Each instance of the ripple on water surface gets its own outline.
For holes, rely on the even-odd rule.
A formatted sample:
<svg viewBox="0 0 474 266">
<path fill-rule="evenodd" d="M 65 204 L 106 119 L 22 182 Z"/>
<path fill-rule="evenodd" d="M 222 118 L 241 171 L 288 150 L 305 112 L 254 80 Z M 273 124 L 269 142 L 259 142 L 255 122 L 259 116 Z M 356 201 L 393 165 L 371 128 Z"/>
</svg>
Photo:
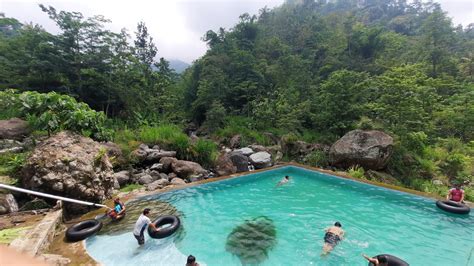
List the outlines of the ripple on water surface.
<svg viewBox="0 0 474 266">
<path fill-rule="evenodd" d="M 474 265 L 467 260 L 473 247 L 473 215 L 462 216 L 446 213 L 436 208 L 433 200 L 339 178 L 294 167 L 286 167 L 278 169 L 162 194 L 127 203 L 127 207 L 138 210 L 150 204 L 156 213 L 164 213 L 163 209 L 174 212 L 181 217 L 183 230 L 180 236 L 164 240 L 147 239 L 145 246 L 138 248 L 130 228 L 137 215 L 126 214 L 130 220 L 125 227 L 113 224 L 107 226 L 118 227 L 87 240 L 87 250 L 93 258 L 106 265 L 185 265 L 187 254 L 193 254 L 202 265 L 241 265 L 239 258 L 226 250 L 227 237 L 238 226 L 248 220 L 263 216 L 273 221 L 276 231 L 276 245 L 270 248 L 266 257 L 259 265 L 367 265 L 360 253 L 372 255 L 387 253 L 401 257 L 412 265 Z M 336 221 L 341 221 L 347 237 L 326 257 L 320 257 L 325 229 Z M 274 186 L 285 175 L 292 176 L 289 183 L 279 187 Z"/>
</svg>

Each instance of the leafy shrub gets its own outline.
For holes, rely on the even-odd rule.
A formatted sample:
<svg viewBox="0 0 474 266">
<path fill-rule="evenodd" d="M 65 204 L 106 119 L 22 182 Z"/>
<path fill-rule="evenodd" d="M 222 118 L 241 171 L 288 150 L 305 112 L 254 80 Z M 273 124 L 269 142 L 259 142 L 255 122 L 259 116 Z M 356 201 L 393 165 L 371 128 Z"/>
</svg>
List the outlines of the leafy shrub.
<svg viewBox="0 0 474 266">
<path fill-rule="evenodd" d="M 211 132 L 213 132 L 224 125 L 225 122 L 226 110 L 225 108 L 220 101 L 214 101 L 212 104 L 210 109 L 206 112 L 206 116 L 205 127 Z"/>
<path fill-rule="evenodd" d="M 14 176 L 21 168 L 25 162 L 27 158 L 29 153 L 25 152 L 23 153 L 8 153 L 0 154 L 0 175 L 9 175 Z"/>
<path fill-rule="evenodd" d="M 0 92 L 0 113 L 5 113 L 25 118 L 28 120 L 33 129 L 46 131 L 50 134 L 62 130 L 69 130 L 88 135 L 98 140 L 107 140 L 111 138 L 111 131 L 106 129 L 104 125 L 106 120 L 106 115 L 102 112 L 97 112 L 91 109 L 87 104 L 78 102 L 72 97 L 53 92 L 47 93 L 40 93 L 33 91 L 28 91 L 20 93 L 14 90 L 8 90 Z"/>
<path fill-rule="evenodd" d="M 327 167 L 329 164 L 329 162 L 328 157 L 326 153 L 322 151 L 316 150 L 306 156 L 305 161 L 309 165 L 323 168 Z"/>
<path fill-rule="evenodd" d="M 363 168 L 358 166 L 352 166 L 352 167 L 348 169 L 348 174 L 353 177 L 356 178 L 361 179 L 365 179 L 365 172 Z"/>
<path fill-rule="evenodd" d="M 444 174 L 451 178 L 455 178 L 464 168 L 466 163 L 466 159 L 464 155 L 457 153 L 453 153 L 455 154 L 449 154 L 446 159 L 446 160 L 441 163 L 441 169 Z"/>
<path fill-rule="evenodd" d="M 200 139 L 199 138 L 192 146 L 192 160 L 193 160 L 199 163 L 204 167 L 208 167 L 212 166 L 217 158 L 218 154 L 217 144 L 210 140 Z"/>
</svg>

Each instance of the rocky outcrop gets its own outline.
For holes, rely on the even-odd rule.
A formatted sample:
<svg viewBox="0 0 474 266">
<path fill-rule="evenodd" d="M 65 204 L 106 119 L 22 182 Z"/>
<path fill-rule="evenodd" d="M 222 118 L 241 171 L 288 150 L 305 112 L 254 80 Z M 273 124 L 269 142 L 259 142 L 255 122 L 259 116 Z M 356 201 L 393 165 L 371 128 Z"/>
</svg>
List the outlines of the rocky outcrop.
<svg viewBox="0 0 474 266">
<path fill-rule="evenodd" d="M 171 163 L 172 172 L 173 171 L 179 177 L 183 179 L 187 179 L 190 180 L 192 176 L 193 177 L 200 176 L 202 177 L 207 174 L 207 171 L 203 168 L 202 168 L 200 164 L 194 162 L 182 160 L 176 160 Z M 198 178 L 196 179 L 200 179 L 202 178 Z"/>
<path fill-rule="evenodd" d="M 165 157 L 161 158 L 159 163 L 162 164 L 162 170 L 164 173 L 168 173 L 172 172 L 172 166 L 171 168 L 172 163 L 176 161 L 178 159 L 171 157 Z"/>
<path fill-rule="evenodd" d="M 13 119 L 5 120 L 0 120 L 0 139 L 8 139 L 21 140 L 23 139 L 30 134 L 30 130 L 29 126 L 27 122 L 21 119 L 17 118 L 11 118 Z"/>
<path fill-rule="evenodd" d="M 221 153 L 216 162 L 216 173 L 220 176 L 230 175 L 236 173 L 237 171 L 237 167 L 235 166 L 230 158 L 229 154 L 225 153 Z"/>
<path fill-rule="evenodd" d="M 26 138 L 22 141 L 10 139 L 0 139 L 0 156 L 1 154 L 10 153 L 17 153 L 22 152 L 32 147 L 33 145 L 33 140 L 30 138 Z"/>
<path fill-rule="evenodd" d="M 334 143 L 330 149 L 329 156 L 330 163 L 334 166 L 338 167 L 347 168 L 351 166 L 358 165 L 366 169 L 370 169 L 377 170 L 385 168 L 393 151 L 393 138 L 383 132 L 374 130 L 368 131 L 358 130 L 354 130 L 349 132 L 340 139 Z"/>
<path fill-rule="evenodd" d="M 229 158 L 232 162 L 235 167 L 237 172 L 245 172 L 249 170 L 248 167 L 249 162 L 248 157 L 242 154 L 242 153 L 238 151 L 234 151 L 229 154 Z"/>
<path fill-rule="evenodd" d="M 114 180 L 112 166 L 106 152 L 104 152 L 102 145 L 88 138 L 69 132 L 64 131 L 57 134 L 47 139 L 37 146 L 27 160 L 22 172 L 22 176 L 21 183 L 25 188 L 86 201 L 96 202 L 98 203 L 111 196 L 114 184 Z M 86 207 L 76 204 L 65 204 L 66 210 L 71 214 L 81 213 L 87 211 Z"/>
<path fill-rule="evenodd" d="M 267 152 L 258 152 L 253 154 L 249 156 L 250 161 L 256 169 L 260 169 L 264 168 L 269 167 L 272 165 L 271 154 L 270 154 Z"/>
</svg>

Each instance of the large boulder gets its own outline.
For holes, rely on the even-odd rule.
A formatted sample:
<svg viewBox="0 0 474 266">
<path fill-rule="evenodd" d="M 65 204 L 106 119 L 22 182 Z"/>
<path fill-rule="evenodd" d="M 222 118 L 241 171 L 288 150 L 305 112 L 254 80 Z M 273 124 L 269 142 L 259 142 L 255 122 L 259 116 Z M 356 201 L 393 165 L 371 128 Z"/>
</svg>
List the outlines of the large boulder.
<svg viewBox="0 0 474 266">
<path fill-rule="evenodd" d="M 130 179 L 130 172 L 125 170 L 122 171 L 114 173 L 114 177 L 118 182 L 120 186 L 122 186 L 128 183 L 129 183 Z"/>
<path fill-rule="evenodd" d="M 146 144 L 141 144 L 138 149 L 134 150 L 131 154 L 136 157 L 139 162 L 143 162 L 145 161 L 149 163 L 159 162 L 161 158 L 166 157 L 173 157 L 177 156 L 175 151 L 169 151 L 161 150 L 156 144 L 153 148 L 149 148 Z"/>
<path fill-rule="evenodd" d="M 203 167 L 202 169 L 201 165 L 195 162 L 182 160 L 176 160 L 171 163 L 171 167 L 174 173 L 176 173 L 178 177 L 185 179 L 190 179 L 191 175 L 195 178 L 197 176 L 202 176 L 206 174 L 207 172 Z"/>
<path fill-rule="evenodd" d="M 19 210 L 17 202 L 12 194 L 8 193 L 4 193 L 0 192 L 0 215 L 12 212 L 16 212 Z"/>
<path fill-rule="evenodd" d="M 249 156 L 255 152 L 250 148 L 248 147 L 243 147 L 245 148 L 238 149 L 234 151 L 239 152 L 246 156 Z"/>
<path fill-rule="evenodd" d="M 235 166 L 227 153 L 221 153 L 216 162 L 216 173 L 220 176 L 230 175 L 236 173 L 237 171 L 237 167 Z"/>
<path fill-rule="evenodd" d="M 0 139 L 10 139 L 21 140 L 25 138 L 30 133 L 30 129 L 28 123 L 25 121 L 21 119 L 17 118 L 11 118 L 13 119 L 5 120 L 0 120 Z"/>
<path fill-rule="evenodd" d="M 238 151 L 234 151 L 229 154 L 229 158 L 232 162 L 235 167 L 237 172 L 245 172 L 249 170 L 248 167 L 249 161 L 248 157 L 242 154 L 242 153 Z"/>
<path fill-rule="evenodd" d="M 172 157 L 164 157 L 160 159 L 159 163 L 162 164 L 162 170 L 164 173 L 168 173 L 172 172 L 172 168 L 171 166 L 173 162 L 177 161 L 177 159 Z"/>
<path fill-rule="evenodd" d="M 393 138 L 385 133 L 380 131 L 372 130 L 368 131 L 358 130 L 354 130 L 349 132 L 340 139 L 334 143 L 330 149 L 329 156 L 330 163 L 334 166 L 338 167 L 347 168 L 353 166 L 358 165 L 366 169 L 380 170 L 385 168 L 392 153 L 393 149 Z"/>
<path fill-rule="evenodd" d="M 104 152 L 101 144 L 83 136 L 65 131 L 57 134 L 47 139 L 38 145 L 27 160 L 23 169 L 21 181 L 23 186 L 28 189 L 81 200 L 98 203 L 111 196 L 114 184 L 114 174 L 107 153 Z M 77 204 L 65 204 L 67 212 L 71 214 L 78 214 L 88 211 L 88 208 Z"/>
<path fill-rule="evenodd" d="M 264 168 L 269 167 L 272 165 L 271 154 L 270 154 L 267 152 L 259 152 L 252 154 L 249 158 L 251 163 L 253 164 L 256 169 L 260 169 Z"/>
<path fill-rule="evenodd" d="M 148 191 L 152 191 L 158 189 L 160 189 L 170 184 L 170 182 L 166 179 L 159 179 L 155 181 L 146 185 L 146 190 Z"/>
</svg>

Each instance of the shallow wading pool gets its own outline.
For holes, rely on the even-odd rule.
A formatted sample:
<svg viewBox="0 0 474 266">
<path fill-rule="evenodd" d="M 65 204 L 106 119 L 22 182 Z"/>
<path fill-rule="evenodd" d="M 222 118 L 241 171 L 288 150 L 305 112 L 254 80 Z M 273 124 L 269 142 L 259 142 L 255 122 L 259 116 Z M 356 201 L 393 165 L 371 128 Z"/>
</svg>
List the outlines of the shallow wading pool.
<svg viewBox="0 0 474 266">
<path fill-rule="evenodd" d="M 361 254 L 373 255 L 387 253 L 400 257 L 412 265 L 474 265 L 473 242 L 474 216 L 450 214 L 440 210 L 435 205 L 434 200 L 292 166 L 280 168 L 146 197 L 127 203 L 127 207 L 138 206 L 142 207 L 155 201 L 174 207 L 181 219 L 182 228 L 175 236 L 164 240 L 152 239 L 146 234 L 146 244 L 140 248 L 132 234 L 133 221 L 123 228 L 89 238 L 86 242 L 87 251 L 96 260 L 105 265 L 185 265 L 187 255 L 193 254 L 201 265 L 242 265 L 241 258 L 226 251 L 227 236 L 238 226 L 257 217 L 264 217 L 277 232 L 270 246 L 268 241 L 251 247 L 255 251 L 262 250 L 263 257 L 259 257 L 258 265 L 367 265 Z M 325 229 L 336 221 L 340 221 L 347 236 L 328 256 L 320 257 Z M 285 174 L 291 177 L 289 183 L 279 187 L 274 186 Z M 137 216 L 127 213 L 128 218 L 136 220 Z M 110 224 L 111 228 L 119 224 Z"/>
</svg>

